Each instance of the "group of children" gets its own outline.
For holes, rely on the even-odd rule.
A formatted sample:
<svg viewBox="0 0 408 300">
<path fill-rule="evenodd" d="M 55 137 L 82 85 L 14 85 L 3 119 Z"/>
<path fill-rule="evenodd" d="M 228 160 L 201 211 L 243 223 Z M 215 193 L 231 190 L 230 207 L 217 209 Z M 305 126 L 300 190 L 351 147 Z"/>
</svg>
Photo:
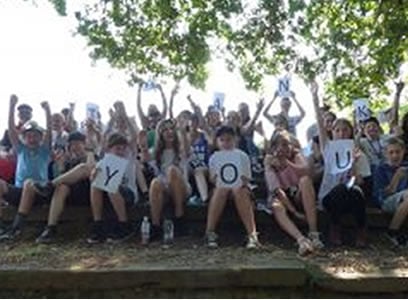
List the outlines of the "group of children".
<svg viewBox="0 0 408 300">
<path fill-rule="evenodd" d="M 93 221 L 87 243 L 122 242 L 136 233 L 128 217 L 128 207 L 140 201 L 148 201 L 150 207 L 151 229 L 151 241 L 161 239 L 164 207 L 171 203 L 174 209 L 173 218 L 176 237 L 187 234 L 189 225 L 185 220 L 185 206 L 188 198 L 207 206 L 206 238 L 208 247 L 218 247 L 217 225 L 228 200 L 232 200 L 247 233 L 247 248 L 259 247 L 254 210 L 253 183 L 266 186 L 265 198 L 279 226 L 298 242 L 298 251 L 302 256 L 323 248 L 317 221 L 317 208 L 323 208 L 329 216 L 330 228 L 327 241 L 332 245 L 342 245 L 341 218 L 348 213 L 355 218 L 357 226 L 355 245 L 360 248 L 366 245 L 366 207 L 372 199 L 384 211 L 394 215 L 386 235 L 395 245 L 406 246 L 407 238 L 401 229 L 408 212 L 408 168 L 404 164 L 406 141 L 403 137 L 408 134 L 408 117 L 404 117 L 400 132 L 395 127 L 394 134 L 386 137 L 382 134 L 378 119 L 368 118 L 357 131 L 347 119 L 336 118 L 334 113 L 319 107 L 317 83 L 310 84 L 317 121 L 315 128 L 310 129 L 311 152 L 306 158 L 296 137 L 296 126 L 306 114 L 293 93 L 290 94 L 301 113 L 298 117 L 289 116 L 291 99 L 284 97 L 281 101 L 281 112 L 271 116 L 269 111 L 277 96 L 265 106 L 263 99 L 257 103 L 255 114 L 251 117 L 248 105 L 241 102 L 237 111 L 225 112 L 211 105 L 206 113 L 188 96 L 191 110 L 183 110 L 177 117 L 173 117 L 173 106 L 178 90 L 173 88 L 168 102 L 161 87 L 157 86 L 163 98 L 163 110 L 159 111 L 155 105 L 149 105 L 147 116 L 142 109 L 142 83 L 139 87 L 137 103 L 139 121 L 142 128 L 138 128 L 136 121 L 127 115 L 124 104 L 119 101 L 114 103 L 108 124 L 104 126 L 99 119 L 89 118 L 79 126 L 74 119 L 74 106 L 53 115 L 47 102 L 41 103 L 46 115 L 46 129 L 31 120 L 32 107 L 25 104 L 17 107 L 18 99 L 15 95 L 11 95 L 8 128 L 2 142 L 4 151 L 1 161 L 3 169 L 0 184 L 0 218 L 4 206 L 8 204 L 19 207 L 11 226 L 0 223 L 0 241 L 16 239 L 24 228 L 26 218 L 34 204 L 50 204 L 47 226 L 36 241 L 40 243 L 50 243 L 57 238 L 57 224 L 66 204 L 90 205 Z M 128 161 L 119 189 L 115 192 L 107 192 L 91 184 L 101 170 L 99 162 L 108 153 Z M 352 140 L 355 146 L 352 152 L 352 165 L 343 172 L 333 174 L 328 167 L 331 158 L 329 154 L 335 143 L 342 140 Z M 240 176 L 232 186 L 220 183 L 220 157 L 226 154 L 239 158 Z M 266 119 L 274 123 L 275 129 L 271 137 L 267 138 L 259 121 L 262 112 Z M 104 208 L 109 205 L 116 215 L 115 222 L 108 225 L 104 220 Z M 296 225 L 295 219 L 307 222 L 309 232 L 305 235 Z M 254 142 L 255 131 L 265 138 L 264 147 L 258 147 Z M 18 111 L 19 122 L 15 122 L 16 106 Z M 5 170 L 14 169 L 13 176 Z"/>
</svg>

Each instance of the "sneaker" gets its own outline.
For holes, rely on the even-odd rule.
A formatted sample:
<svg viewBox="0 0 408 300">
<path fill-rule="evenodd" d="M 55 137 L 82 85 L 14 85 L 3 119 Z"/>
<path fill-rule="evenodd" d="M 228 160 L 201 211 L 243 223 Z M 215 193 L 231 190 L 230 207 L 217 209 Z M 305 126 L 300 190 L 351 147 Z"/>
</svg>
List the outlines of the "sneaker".
<svg viewBox="0 0 408 300">
<path fill-rule="evenodd" d="M 56 238 L 56 226 L 47 226 L 42 233 L 36 240 L 36 243 L 44 244 L 48 244 L 53 242 Z"/>
<path fill-rule="evenodd" d="M 116 227 L 111 237 L 108 238 L 107 242 L 114 243 L 118 243 L 123 242 L 127 240 L 135 234 L 135 232 L 129 223 L 127 223 L 119 222 Z"/>
<path fill-rule="evenodd" d="M 320 239 L 319 237 L 320 233 L 318 232 L 309 232 L 309 233 L 308 237 L 311 242 L 312 245 L 315 250 L 320 250 L 324 248 L 324 244 L 323 243 Z"/>
<path fill-rule="evenodd" d="M 13 241 L 18 238 L 21 234 L 21 230 L 20 229 L 12 228 L 11 229 L 7 231 L 1 235 L 0 236 L 0 242 L 7 241 Z"/>
<path fill-rule="evenodd" d="M 103 230 L 102 222 L 94 222 L 92 226 L 90 235 L 86 240 L 88 244 L 93 244 L 102 243 L 106 240 L 106 236 Z"/>
<path fill-rule="evenodd" d="M 247 249 L 255 249 L 259 247 L 260 245 L 259 241 L 258 240 L 258 234 L 255 232 L 248 236 L 248 240 L 246 246 Z"/>
<path fill-rule="evenodd" d="M 218 237 L 216 233 L 214 232 L 208 232 L 206 236 L 207 240 L 207 246 L 212 249 L 218 248 L 218 244 L 217 241 Z"/>
<path fill-rule="evenodd" d="M 47 198 L 51 197 L 54 192 L 55 188 L 51 182 L 49 182 L 45 185 L 42 185 L 38 183 L 35 183 L 34 185 L 36 192 L 36 193 L 45 198 Z"/>
<path fill-rule="evenodd" d="M 309 239 L 305 237 L 302 237 L 297 240 L 298 246 L 298 253 L 300 256 L 304 256 L 313 252 L 314 248 L 313 250 L 312 242 Z"/>
<path fill-rule="evenodd" d="M 389 231 L 386 234 L 386 236 L 391 242 L 394 246 L 399 247 L 403 247 L 407 246 L 408 239 L 406 235 Z"/>
</svg>

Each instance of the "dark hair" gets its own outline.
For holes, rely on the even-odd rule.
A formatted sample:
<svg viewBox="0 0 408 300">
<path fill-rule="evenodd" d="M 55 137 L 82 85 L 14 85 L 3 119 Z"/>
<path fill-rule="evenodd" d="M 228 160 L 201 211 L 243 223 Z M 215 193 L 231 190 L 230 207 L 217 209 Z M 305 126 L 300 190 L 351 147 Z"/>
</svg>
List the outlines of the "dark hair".
<svg viewBox="0 0 408 300">
<path fill-rule="evenodd" d="M 27 110 L 31 112 L 33 111 L 32 107 L 30 105 L 26 104 L 22 104 L 18 106 L 17 109 L 18 111 Z"/>
<path fill-rule="evenodd" d="M 388 138 L 385 142 L 385 148 L 386 148 L 391 145 L 398 145 L 405 149 L 405 144 L 403 140 L 397 137 L 392 136 Z"/>
<path fill-rule="evenodd" d="M 218 138 L 223 135 L 230 135 L 234 137 L 236 136 L 236 131 L 230 126 L 222 126 L 218 128 L 216 132 L 216 138 Z"/>
<path fill-rule="evenodd" d="M 299 146 L 299 143 L 297 139 L 292 134 L 285 130 L 275 130 L 270 139 L 268 147 L 267 152 L 269 152 L 277 147 L 278 143 L 283 139 L 288 141 L 291 147 L 292 152 L 287 154 L 289 154 L 289 159 L 293 159 L 299 152 L 298 150 Z"/>
<path fill-rule="evenodd" d="M 127 138 L 123 135 L 119 133 L 112 133 L 108 138 L 107 144 L 107 148 L 111 148 L 117 145 L 122 145 L 126 146 L 129 145 Z"/>
<path fill-rule="evenodd" d="M 377 118 L 373 116 L 363 121 L 364 126 L 368 124 L 369 123 L 374 123 L 378 126 L 380 126 L 380 124 Z"/>
<path fill-rule="evenodd" d="M 75 141 L 79 141 L 84 142 L 86 141 L 86 136 L 80 132 L 79 131 L 75 131 L 75 132 L 70 133 L 68 137 L 68 143 Z"/>
</svg>

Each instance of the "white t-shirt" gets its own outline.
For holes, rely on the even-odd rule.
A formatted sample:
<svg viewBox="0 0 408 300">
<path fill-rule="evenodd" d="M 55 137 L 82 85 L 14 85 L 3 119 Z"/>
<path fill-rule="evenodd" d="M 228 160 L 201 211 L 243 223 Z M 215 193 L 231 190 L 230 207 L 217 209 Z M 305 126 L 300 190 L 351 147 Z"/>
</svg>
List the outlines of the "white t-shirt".
<svg viewBox="0 0 408 300">
<path fill-rule="evenodd" d="M 249 157 L 246 153 L 241 150 L 237 149 L 231 150 L 217 151 L 210 157 L 209 164 L 210 175 L 212 179 L 217 174 L 217 186 L 219 186 L 219 182 L 220 176 L 219 172 L 227 162 L 231 162 L 237 160 L 239 164 L 240 169 L 237 174 L 238 175 L 244 176 L 250 180 L 252 179 L 251 165 Z M 231 161 L 227 161 L 228 157 L 230 157 Z"/>
<path fill-rule="evenodd" d="M 350 170 L 345 171 L 345 172 L 334 175 L 330 173 L 328 168 L 326 166 L 324 169 L 323 177 L 318 196 L 319 201 L 319 205 L 321 208 L 321 203 L 323 198 L 336 186 L 341 183 L 346 183 L 350 178 Z M 370 166 L 367 158 L 365 154 L 361 152 L 361 154 L 357 161 L 355 162 L 356 166 L 356 172 L 364 178 L 370 176 L 371 174 Z M 324 149 L 323 156 L 325 162 L 328 161 L 329 147 L 328 149 L 327 144 Z"/>
</svg>

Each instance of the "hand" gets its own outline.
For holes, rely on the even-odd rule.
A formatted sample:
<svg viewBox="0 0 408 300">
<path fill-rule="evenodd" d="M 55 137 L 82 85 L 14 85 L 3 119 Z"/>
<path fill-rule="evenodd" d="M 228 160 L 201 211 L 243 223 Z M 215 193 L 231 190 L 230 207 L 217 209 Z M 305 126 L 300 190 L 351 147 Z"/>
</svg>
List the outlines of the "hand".
<svg viewBox="0 0 408 300">
<path fill-rule="evenodd" d="M 155 88 L 160 89 L 158 90 L 162 90 L 162 87 L 160 83 L 156 83 L 158 84 L 155 84 Z"/>
<path fill-rule="evenodd" d="M 143 87 L 145 83 L 142 79 L 140 82 L 139 80 L 138 87 L 139 91 L 142 90 Z"/>
<path fill-rule="evenodd" d="M 290 94 L 292 98 L 295 98 L 296 96 L 295 92 L 291 91 L 290 90 Z"/>
<path fill-rule="evenodd" d="M 257 110 L 259 111 L 263 109 L 265 103 L 264 98 L 262 98 L 257 102 L 256 107 L 257 105 Z"/>
<path fill-rule="evenodd" d="M 362 154 L 362 150 L 358 147 L 354 147 L 352 154 L 353 161 L 354 161 L 358 160 L 361 156 Z"/>
<path fill-rule="evenodd" d="M 47 111 L 50 110 L 49 103 L 47 101 L 43 101 L 42 103 L 41 101 L 41 107 L 45 110 Z"/>
<path fill-rule="evenodd" d="M 14 94 L 13 93 L 10 97 L 10 106 L 11 106 L 15 107 L 18 102 L 18 97 Z"/>
<path fill-rule="evenodd" d="M 172 90 L 171 93 L 172 97 L 173 96 L 177 94 L 179 90 L 180 86 L 179 87 L 179 83 L 178 81 Z"/>
<path fill-rule="evenodd" d="M 279 95 L 279 91 L 275 91 L 274 95 L 274 99 L 276 99 Z"/>
<path fill-rule="evenodd" d="M 90 181 L 94 181 L 97 175 L 101 170 L 100 168 L 93 168 L 90 174 Z"/>
<path fill-rule="evenodd" d="M 408 175 L 408 171 L 407 167 L 399 167 L 396 172 L 394 176 L 395 176 L 399 179 L 398 181 L 400 180 Z"/>
<path fill-rule="evenodd" d="M 74 111 L 75 107 L 75 103 L 71 102 L 70 101 L 69 106 L 71 111 Z"/>
<path fill-rule="evenodd" d="M 318 85 L 316 81 L 314 80 L 313 79 L 310 83 L 310 89 L 312 93 L 313 95 L 314 93 L 314 95 L 318 93 L 319 86 Z"/>
<path fill-rule="evenodd" d="M 405 85 L 406 84 L 402 81 L 398 81 L 400 82 L 395 82 L 396 88 L 397 93 L 401 93 L 401 92 L 403 89 Z"/>
<path fill-rule="evenodd" d="M 242 187 L 245 187 L 249 185 L 250 181 L 246 176 L 242 175 L 241 177 Z"/>
</svg>

